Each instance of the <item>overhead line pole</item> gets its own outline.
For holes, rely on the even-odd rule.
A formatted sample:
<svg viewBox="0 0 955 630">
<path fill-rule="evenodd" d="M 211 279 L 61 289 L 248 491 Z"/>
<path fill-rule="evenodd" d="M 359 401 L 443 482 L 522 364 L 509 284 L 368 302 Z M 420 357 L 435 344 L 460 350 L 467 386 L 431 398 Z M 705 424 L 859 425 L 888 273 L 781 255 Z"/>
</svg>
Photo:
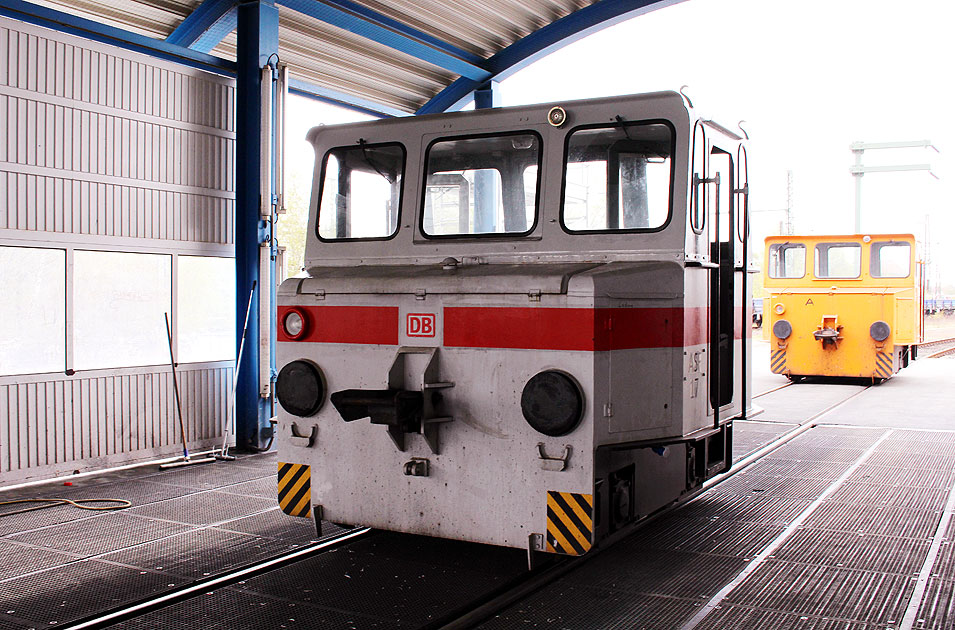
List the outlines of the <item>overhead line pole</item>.
<svg viewBox="0 0 955 630">
<path fill-rule="evenodd" d="M 855 179 L 855 233 L 861 233 L 861 195 L 862 177 L 865 173 L 877 172 L 928 171 L 932 176 L 938 178 L 932 171 L 930 164 L 918 164 L 883 166 L 863 166 L 862 161 L 863 152 L 867 150 L 916 148 L 930 148 L 938 152 L 937 148 L 928 140 L 918 141 L 878 142 L 873 143 L 853 142 L 850 147 L 855 159 L 853 164 L 850 168 L 850 172 Z"/>
</svg>

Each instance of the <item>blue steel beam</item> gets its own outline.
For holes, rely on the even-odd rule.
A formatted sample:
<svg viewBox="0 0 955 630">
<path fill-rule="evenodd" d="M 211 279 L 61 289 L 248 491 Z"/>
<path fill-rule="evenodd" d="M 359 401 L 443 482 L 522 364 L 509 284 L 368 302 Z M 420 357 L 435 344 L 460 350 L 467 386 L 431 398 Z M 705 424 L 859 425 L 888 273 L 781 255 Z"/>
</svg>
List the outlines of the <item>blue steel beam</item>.
<svg viewBox="0 0 955 630">
<path fill-rule="evenodd" d="M 381 16 L 374 20 L 370 19 L 364 15 L 347 11 L 332 5 L 314 0 L 277 0 L 278 4 L 315 19 L 324 22 L 378 43 L 472 80 L 481 82 L 487 80 L 491 75 L 486 69 L 437 47 L 424 43 L 422 37 L 413 37 L 408 34 L 410 27 L 406 27 L 402 30 L 393 30 L 382 25 L 388 19 Z M 365 9 L 364 14 L 371 13 Z"/>
<path fill-rule="evenodd" d="M 59 11 L 20 0 L 0 0 L 0 15 L 14 19 L 93 40 L 118 46 L 122 48 L 229 76 L 234 76 L 236 65 L 230 61 L 161 40 L 145 36 Z"/>
<path fill-rule="evenodd" d="M 482 66 L 484 58 L 448 43 L 436 37 L 427 34 L 397 20 L 390 18 L 349 0 L 324 0 L 324 3 L 339 8 L 357 15 L 366 20 L 402 34 L 412 39 L 418 40 L 432 47 L 443 51 L 477 66 Z"/>
<path fill-rule="evenodd" d="M 202 35 L 189 47 L 195 50 L 207 53 L 212 51 L 226 36 L 236 29 L 238 20 L 237 13 L 237 9 L 234 7 L 229 11 Z"/>
<path fill-rule="evenodd" d="M 166 39 L 168 43 L 191 48 L 211 29 L 235 7 L 235 0 L 203 0 L 198 7 L 184 19 Z"/>
<path fill-rule="evenodd" d="M 338 106 L 378 118 L 383 118 L 410 115 L 400 110 L 347 94 L 312 84 L 301 80 L 289 78 L 289 92 L 301 96 L 314 100 Z"/>
<path fill-rule="evenodd" d="M 578 10 L 534 32 L 495 54 L 486 61 L 484 66 L 495 80 L 501 80 L 554 51 L 592 33 L 640 14 L 675 4 L 684 0 L 601 0 L 593 4 Z M 486 81 L 473 79 L 462 76 L 434 97 L 418 110 L 417 115 L 443 112 L 463 106 Z"/>
</svg>

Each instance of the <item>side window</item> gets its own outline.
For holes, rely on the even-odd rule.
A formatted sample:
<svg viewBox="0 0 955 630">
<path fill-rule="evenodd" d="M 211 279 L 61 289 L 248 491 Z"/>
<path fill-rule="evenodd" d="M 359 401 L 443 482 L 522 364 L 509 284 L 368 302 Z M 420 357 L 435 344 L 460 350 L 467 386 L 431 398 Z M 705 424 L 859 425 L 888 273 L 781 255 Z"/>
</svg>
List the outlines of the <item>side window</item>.
<svg viewBox="0 0 955 630">
<path fill-rule="evenodd" d="M 770 278 L 789 279 L 804 278 L 806 270 L 806 248 L 804 244 L 798 243 L 783 243 L 770 245 L 769 252 L 768 274 Z"/>
<path fill-rule="evenodd" d="M 815 246 L 814 277 L 822 279 L 838 278 L 845 279 L 858 278 L 861 274 L 861 247 L 860 243 L 841 242 L 837 243 L 820 243 Z"/>
<path fill-rule="evenodd" d="M 63 371 L 66 359 L 66 250 L 0 246 L 0 285 L 5 296 L 0 303 L 0 375 L 8 375 Z M 104 310 L 101 302 L 98 309 Z"/>
<path fill-rule="evenodd" d="M 562 219 L 564 227 L 570 232 L 649 230 L 658 229 L 668 221 L 670 209 L 671 158 L 673 141 L 670 127 L 657 123 L 620 123 L 613 126 L 575 130 L 568 138 L 563 196 Z"/>
<path fill-rule="evenodd" d="M 321 196 L 318 207 L 318 237 L 324 240 L 372 239 L 391 237 L 396 233 L 405 161 L 405 152 L 402 146 L 397 144 L 370 145 L 362 143 L 356 146 L 333 149 L 326 154 L 322 164 L 322 177 Z"/>
<path fill-rule="evenodd" d="M 888 241 L 889 242 L 873 242 L 870 247 L 870 275 L 874 278 L 907 278 L 910 274 L 911 248 L 909 243 Z"/>
<path fill-rule="evenodd" d="M 525 234 L 533 228 L 537 210 L 538 168 L 541 154 L 539 138 L 535 134 L 519 133 L 496 136 L 468 137 L 437 141 L 429 147 L 426 157 L 426 177 L 421 229 L 424 235 L 433 237 L 493 234 Z"/>
</svg>

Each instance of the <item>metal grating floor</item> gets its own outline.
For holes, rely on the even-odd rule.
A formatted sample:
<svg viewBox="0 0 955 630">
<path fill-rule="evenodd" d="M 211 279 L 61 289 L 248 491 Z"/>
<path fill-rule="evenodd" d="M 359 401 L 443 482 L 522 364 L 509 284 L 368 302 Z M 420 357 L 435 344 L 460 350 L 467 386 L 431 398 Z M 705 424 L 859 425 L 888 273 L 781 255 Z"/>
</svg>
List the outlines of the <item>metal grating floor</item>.
<svg viewBox="0 0 955 630">
<path fill-rule="evenodd" d="M 358 629 L 419 628 L 444 616 L 523 573 L 526 567 L 526 557 L 523 551 L 397 534 L 381 533 L 332 552 L 313 557 L 208 594 L 115 626 L 121 628 L 179 629 L 185 627 L 236 628 Z"/>
<path fill-rule="evenodd" d="M 220 462 L 163 471 L 154 465 L 75 479 L 69 487 L 59 482 L 0 493 L 0 500 L 31 497 L 61 497 L 73 499 L 114 498 L 130 500 L 134 507 L 116 512 L 87 512 L 65 505 L 0 518 L 0 628 L 53 627 L 150 596 L 163 591 L 296 548 L 317 538 L 313 520 L 289 517 L 278 509 L 276 501 L 276 455 L 241 456 L 234 462 Z M 0 513 L 22 507 L 10 506 Z"/>
<path fill-rule="evenodd" d="M 943 532 L 939 526 L 952 497 L 955 474 L 955 432 L 839 426 L 840 414 L 830 413 L 817 425 L 685 506 L 646 525 L 634 535 L 483 623 L 482 628 L 666 629 L 897 629 L 905 615 L 915 616 L 914 628 L 955 628 L 955 517 Z M 109 496 L 126 490 L 138 499 L 136 510 L 81 518 L 60 507 L 0 521 L 0 554 L 32 567 L 24 576 L 0 572 L 0 628 L 53 627 L 96 610 L 141 597 L 315 539 L 314 527 L 310 520 L 287 517 L 272 504 L 275 456 L 257 456 L 232 462 L 149 474 L 138 480 L 125 475 L 72 489 L 75 496 Z M 340 629 L 418 628 L 499 587 L 524 571 L 524 552 L 393 534 L 381 534 L 337 551 L 306 560 L 118 625 L 122 628 L 323 628 Z M 817 413 L 860 388 L 813 383 L 784 389 L 760 399 L 767 408 L 766 420 L 805 421 L 798 413 Z M 737 424 L 737 458 L 794 426 L 790 423 L 746 421 Z M 791 405 L 802 388 L 802 396 L 819 395 L 798 409 L 773 412 L 773 398 Z M 205 502 L 202 507 L 189 508 L 192 500 Z"/>
<path fill-rule="evenodd" d="M 895 629 L 913 603 L 917 576 L 928 561 L 944 506 L 952 489 L 953 457 L 937 451 L 916 463 L 906 463 L 906 446 L 952 443 L 948 437 L 898 430 L 876 446 L 887 430 L 822 425 L 811 429 L 677 511 L 651 523 L 626 540 L 480 626 L 487 629 L 522 627 L 594 628 L 629 627 L 732 629 L 778 628 L 834 630 Z M 952 628 L 955 624 L 955 522 L 953 518 L 934 565 L 915 628 Z M 599 608 L 592 624 L 568 612 L 587 605 L 581 598 L 595 588 L 616 594 L 614 604 Z M 630 597 L 642 597 L 647 607 L 636 616 Z M 682 612 L 674 617 L 674 601 L 689 604 Z M 656 608 L 665 622 L 646 622 L 642 619 L 657 619 Z M 703 615 L 703 604 L 712 606 L 711 613 Z"/>
</svg>

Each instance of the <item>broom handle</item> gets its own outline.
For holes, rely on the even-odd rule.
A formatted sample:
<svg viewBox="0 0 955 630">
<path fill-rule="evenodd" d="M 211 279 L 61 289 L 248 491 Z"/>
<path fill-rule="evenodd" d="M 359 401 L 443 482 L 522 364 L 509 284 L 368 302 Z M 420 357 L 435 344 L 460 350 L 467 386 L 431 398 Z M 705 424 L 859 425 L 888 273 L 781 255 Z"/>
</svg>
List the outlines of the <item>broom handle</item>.
<svg viewBox="0 0 955 630">
<path fill-rule="evenodd" d="M 168 343 L 175 395 L 176 401 L 177 413 L 180 429 L 183 447 L 184 458 L 188 460 L 189 456 L 186 441 L 186 434 L 182 417 L 180 396 L 178 388 L 172 342 L 172 333 L 168 313 L 164 313 L 167 332 Z"/>
<path fill-rule="evenodd" d="M 230 399 L 231 401 L 232 421 L 235 422 L 235 396 L 237 388 L 239 372 L 246 336 L 254 292 L 258 281 L 254 280 L 250 291 L 241 339 L 237 356 Z M 223 439 L 223 443 L 221 449 L 223 455 L 227 453 L 228 430 L 229 423 L 227 419 Z"/>
</svg>

